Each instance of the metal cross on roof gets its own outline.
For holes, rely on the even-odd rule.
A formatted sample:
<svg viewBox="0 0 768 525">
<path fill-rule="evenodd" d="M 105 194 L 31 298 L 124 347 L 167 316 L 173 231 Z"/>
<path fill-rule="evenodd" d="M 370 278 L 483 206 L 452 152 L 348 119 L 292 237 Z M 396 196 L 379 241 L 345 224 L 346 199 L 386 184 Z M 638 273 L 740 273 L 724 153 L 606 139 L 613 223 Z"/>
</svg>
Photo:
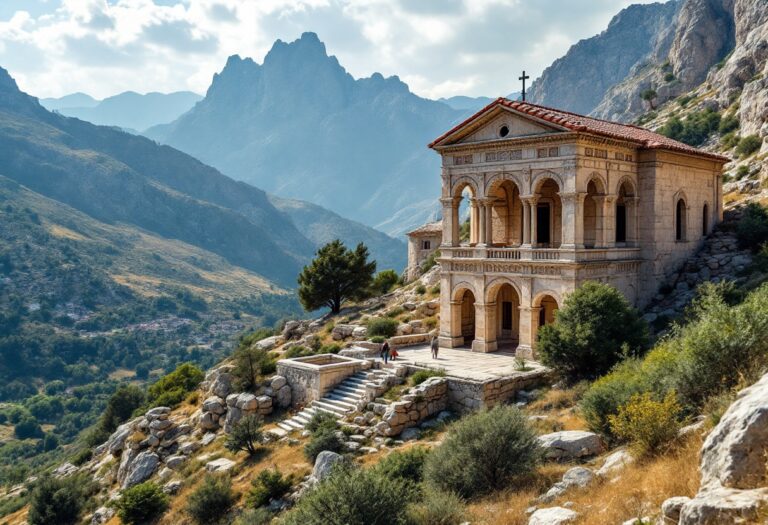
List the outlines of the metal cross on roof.
<svg viewBox="0 0 768 525">
<path fill-rule="evenodd" d="M 526 75 L 525 71 L 523 70 L 522 74 L 523 75 L 518 78 L 522 81 L 522 101 L 526 101 L 526 80 L 530 78 L 530 76 Z"/>
</svg>

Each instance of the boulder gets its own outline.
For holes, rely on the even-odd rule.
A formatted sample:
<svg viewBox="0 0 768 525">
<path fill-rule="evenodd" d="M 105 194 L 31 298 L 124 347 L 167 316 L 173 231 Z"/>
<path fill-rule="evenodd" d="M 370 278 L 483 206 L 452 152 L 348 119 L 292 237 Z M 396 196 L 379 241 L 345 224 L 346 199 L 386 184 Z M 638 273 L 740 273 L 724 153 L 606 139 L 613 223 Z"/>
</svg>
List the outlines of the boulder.
<svg viewBox="0 0 768 525">
<path fill-rule="evenodd" d="M 727 410 L 716 427 L 708 435 L 703 445 L 701 458 L 702 488 L 719 485 L 726 487 L 742 489 L 751 489 L 768 485 L 765 460 L 768 455 L 768 373 L 762 379 L 750 387 L 740 392 L 737 399 Z"/>
<path fill-rule="evenodd" d="M 220 425 L 219 422 L 220 416 L 214 413 L 210 412 L 206 412 L 201 416 L 199 424 L 200 428 L 204 430 L 214 430 L 218 429 Z"/>
<path fill-rule="evenodd" d="M 403 441 L 407 441 L 418 440 L 420 436 L 420 431 L 416 428 L 411 427 L 406 429 L 401 432 L 400 439 Z"/>
<path fill-rule="evenodd" d="M 343 456 L 331 451 L 323 451 L 318 454 L 312 472 L 312 478 L 319 482 L 326 478 L 331 472 L 335 464 L 343 461 Z"/>
<path fill-rule="evenodd" d="M 181 467 L 187 459 L 185 455 L 174 455 L 169 457 L 164 461 L 167 467 L 173 470 L 177 470 L 181 468 Z"/>
<path fill-rule="evenodd" d="M 574 522 L 579 515 L 574 511 L 563 507 L 552 507 L 550 508 L 545 508 L 534 511 L 529 518 L 528 525 L 559 525 Z"/>
<path fill-rule="evenodd" d="M 183 485 L 182 481 L 178 480 L 173 480 L 168 482 L 162 487 L 162 491 L 167 494 L 172 495 L 176 494 L 180 490 Z"/>
<path fill-rule="evenodd" d="M 226 410 L 226 405 L 225 400 L 218 396 L 211 396 L 204 401 L 202 406 L 203 412 L 210 412 L 219 415 L 223 414 Z"/>
<path fill-rule="evenodd" d="M 261 340 L 256 343 L 256 347 L 261 350 L 272 350 L 274 347 L 279 345 L 283 340 L 282 336 L 277 335 L 275 336 L 268 337 Z"/>
<path fill-rule="evenodd" d="M 352 337 L 356 339 L 365 339 L 367 335 L 367 328 L 362 326 L 361 326 L 354 328 L 354 329 L 352 333 Z"/>
<path fill-rule="evenodd" d="M 200 442 L 201 446 L 206 446 L 213 442 L 216 438 L 216 434 L 212 432 L 207 432 L 209 433 L 204 434 Z"/>
<path fill-rule="evenodd" d="M 270 386 L 275 393 L 288 383 L 285 377 L 278 375 L 275 376 L 270 379 Z"/>
<path fill-rule="evenodd" d="M 668 522 L 676 524 L 679 522 L 680 515 L 683 505 L 684 505 L 691 500 L 687 497 L 673 497 L 663 501 L 661 508 L 662 515 Z"/>
<path fill-rule="evenodd" d="M 108 522 L 115 514 L 115 510 L 111 507 L 104 506 L 95 510 L 92 515 L 90 520 L 91 525 L 102 525 Z"/>
<path fill-rule="evenodd" d="M 631 463 L 634 459 L 626 449 L 618 449 L 607 457 L 604 462 L 603 465 L 596 473 L 599 477 L 605 477 L 614 474 L 622 469 L 627 465 Z"/>
<path fill-rule="evenodd" d="M 152 476 L 160 462 L 159 456 L 153 452 L 147 451 L 143 451 L 137 455 L 128 468 L 126 476 L 122 484 L 123 489 L 129 488 L 146 480 Z"/>
<path fill-rule="evenodd" d="M 56 468 L 53 472 L 54 477 L 61 478 L 66 477 L 77 472 L 78 468 L 74 465 L 68 462 L 63 464 Z"/>
<path fill-rule="evenodd" d="M 225 365 L 213 370 L 208 374 L 206 378 L 208 386 L 207 390 L 208 394 L 216 396 L 224 399 L 231 394 L 233 378 L 231 371 L 235 367 L 232 365 Z"/>
<path fill-rule="evenodd" d="M 236 464 L 235 462 L 229 459 L 225 458 L 218 458 L 220 459 L 213 460 L 206 463 L 206 470 L 211 473 L 226 472 L 230 471 Z"/>
<path fill-rule="evenodd" d="M 127 438 L 133 433 L 135 420 L 119 426 L 113 434 L 111 435 L 106 443 L 106 448 L 111 455 L 118 456 L 120 452 L 124 449 Z"/>
<path fill-rule="evenodd" d="M 747 490 L 720 487 L 698 493 L 695 498 L 683 504 L 680 513 L 679 525 L 723 525 L 735 523 L 753 522 L 757 523 L 758 518 L 768 511 L 768 489 L 759 489 Z"/>
<path fill-rule="evenodd" d="M 591 456 L 599 454 L 603 449 L 602 441 L 598 435 L 594 433 L 586 431 L 562 431 L 543 435 L 538 437 L 540 444 L 544 447 L 546 456 L 551 459 L 570 459 Z"/>
<path fill-rule="evenodd" d="M 286 384 L 276 391 L 275 402 L 279 408 L 286 408 L 290 406 L 292 401 L 292 394 L 291 387 Z"/>
<path fill-rule="evenodd" d="M 166 419 L 172 410 L 168 407 L 156 407 L 146 412 L 145 417 L 150 422 L 155 420 L 162 419 Z"/>
<path fill-rule="evenodd" d="M 562 481 L 567 487 L 585 487 L 592 482 L 595 476 L 592 470 L 587 468 L 578 466 L 570 469 L 564 474 Z"/>
</svg>

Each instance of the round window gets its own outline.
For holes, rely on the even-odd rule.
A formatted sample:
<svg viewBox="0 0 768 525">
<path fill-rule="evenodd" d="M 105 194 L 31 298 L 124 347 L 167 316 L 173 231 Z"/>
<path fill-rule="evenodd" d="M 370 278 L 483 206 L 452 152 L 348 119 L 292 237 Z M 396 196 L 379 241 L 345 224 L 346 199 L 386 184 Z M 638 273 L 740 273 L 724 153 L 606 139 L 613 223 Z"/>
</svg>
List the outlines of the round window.
<svg viewBox="0 0 768 525">
<path fill-rule="evenodd" d="M 499 132 L 500 137 L 506 137 L 509 133 L 509 129 L 507 125 L 503 125 L 500 129 Z"/>
</svg>

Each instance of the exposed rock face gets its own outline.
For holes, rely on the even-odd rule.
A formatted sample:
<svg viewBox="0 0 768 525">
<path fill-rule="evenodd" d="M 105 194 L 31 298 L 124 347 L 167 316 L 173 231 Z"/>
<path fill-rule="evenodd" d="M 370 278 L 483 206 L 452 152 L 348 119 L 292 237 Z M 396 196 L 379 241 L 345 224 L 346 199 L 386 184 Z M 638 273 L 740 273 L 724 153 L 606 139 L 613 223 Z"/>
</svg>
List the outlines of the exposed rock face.
<svg viewBox="0 0 768 525">
<path fill-rule="evenodd" d="M 148 479 L 153 474 L 160 462 L 159 455 L 149 451 L 143 451 L 137 455 L 135 459 L 131 464 L 122 483 L 122 489 L 129 488 Z"/>
<path fill-rule="evenodd" d="M 707 437 L 702 449 L 701 466 L 701 487 L 696 497 L 683 505 L 680 512 L 680 525 L 713 525 L 723 523 L 733 523 L 739 520 L 753 520 L 768 508 L 768 474 L 765 461 L 768 454 L 768 373 L 757 383 L 741 392 L 738 398 L 728 409 L 718 424 Z"/>
<path fill-rule="evenodd" d="M 344 460 L 342 456 L 334 452 L 328 451 L 322 451 L 317 457 L 313 469 L 312 476 L 316 481 L 321 481 L 327 477 L 331 472 L 335 464 Z"/>
<path fill-rule="evenodd" d="M 575 521 L 578 515 L 575 511 L 561 507 L 550 507 L 552 508 L 538 509 L 529 517 L 528 525 L 561 525 Z"/>
<path fill-rule="evenodd" d="M 624 80 L 632 70 L 651 56 L 663 55 L 662 49 L 676 17 L 679 2 L 672 1 L 663 4 L 633 5 L 623 10 L 612 19 L 607 29 L 600 34 L 573 45 L 565 56 L 555 61 L 532 85 L 529 100 L 536 103 L 552 106 L 580 113 L 590 113 L 600 102 L 608 89 Z"/>
<path fill-rule="evenodd" d="M 627 465 L 634 461 L 634 459 L 628 451 L 624 449 L 619 449 L 608 456 L 605 460 L 602 467 L 595 473 L 599 476 L 604 477 L 616 474 Z"/>
</svg>

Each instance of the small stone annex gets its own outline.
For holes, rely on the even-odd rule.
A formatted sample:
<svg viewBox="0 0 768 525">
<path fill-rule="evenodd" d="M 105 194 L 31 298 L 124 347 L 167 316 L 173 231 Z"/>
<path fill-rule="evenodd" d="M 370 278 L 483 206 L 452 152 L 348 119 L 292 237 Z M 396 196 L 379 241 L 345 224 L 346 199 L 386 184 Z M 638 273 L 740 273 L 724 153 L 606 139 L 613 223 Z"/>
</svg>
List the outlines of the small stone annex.
<svg viewBox="0 0 768 525">
<path fill-rule="evenodd" d="M 440 345 L 446 347 L 469 347 L 476 352 L 490 352 L 503 347 L 525 357 L 534 357 L 537 328 L 552 321 L 565 296 L 588 279 L 615 285 L 637 308 L 646 306 L 669 275 L 675 273 L 722 218 L 721 171 L 728 158 L 699 150 L 640 127 L 615 123 L 519 101 L 499 98 L 428 145 L 442 156 L 442 193 L 441 296 Z M 468 216 L 468 224 L 461 224 L 460 217 Z"/>
<path fill-rule="evenodd" d="M 423 263 L 436 251 L 442 242 L 442 221 L 437 221 L 426 224 L 407 233 L 408 239 L 408 265 L 405 272 L 405 276 L 407 281 L 413 280 L 420 276 L 422 272 L 421 268 Z"/>
</svg>

